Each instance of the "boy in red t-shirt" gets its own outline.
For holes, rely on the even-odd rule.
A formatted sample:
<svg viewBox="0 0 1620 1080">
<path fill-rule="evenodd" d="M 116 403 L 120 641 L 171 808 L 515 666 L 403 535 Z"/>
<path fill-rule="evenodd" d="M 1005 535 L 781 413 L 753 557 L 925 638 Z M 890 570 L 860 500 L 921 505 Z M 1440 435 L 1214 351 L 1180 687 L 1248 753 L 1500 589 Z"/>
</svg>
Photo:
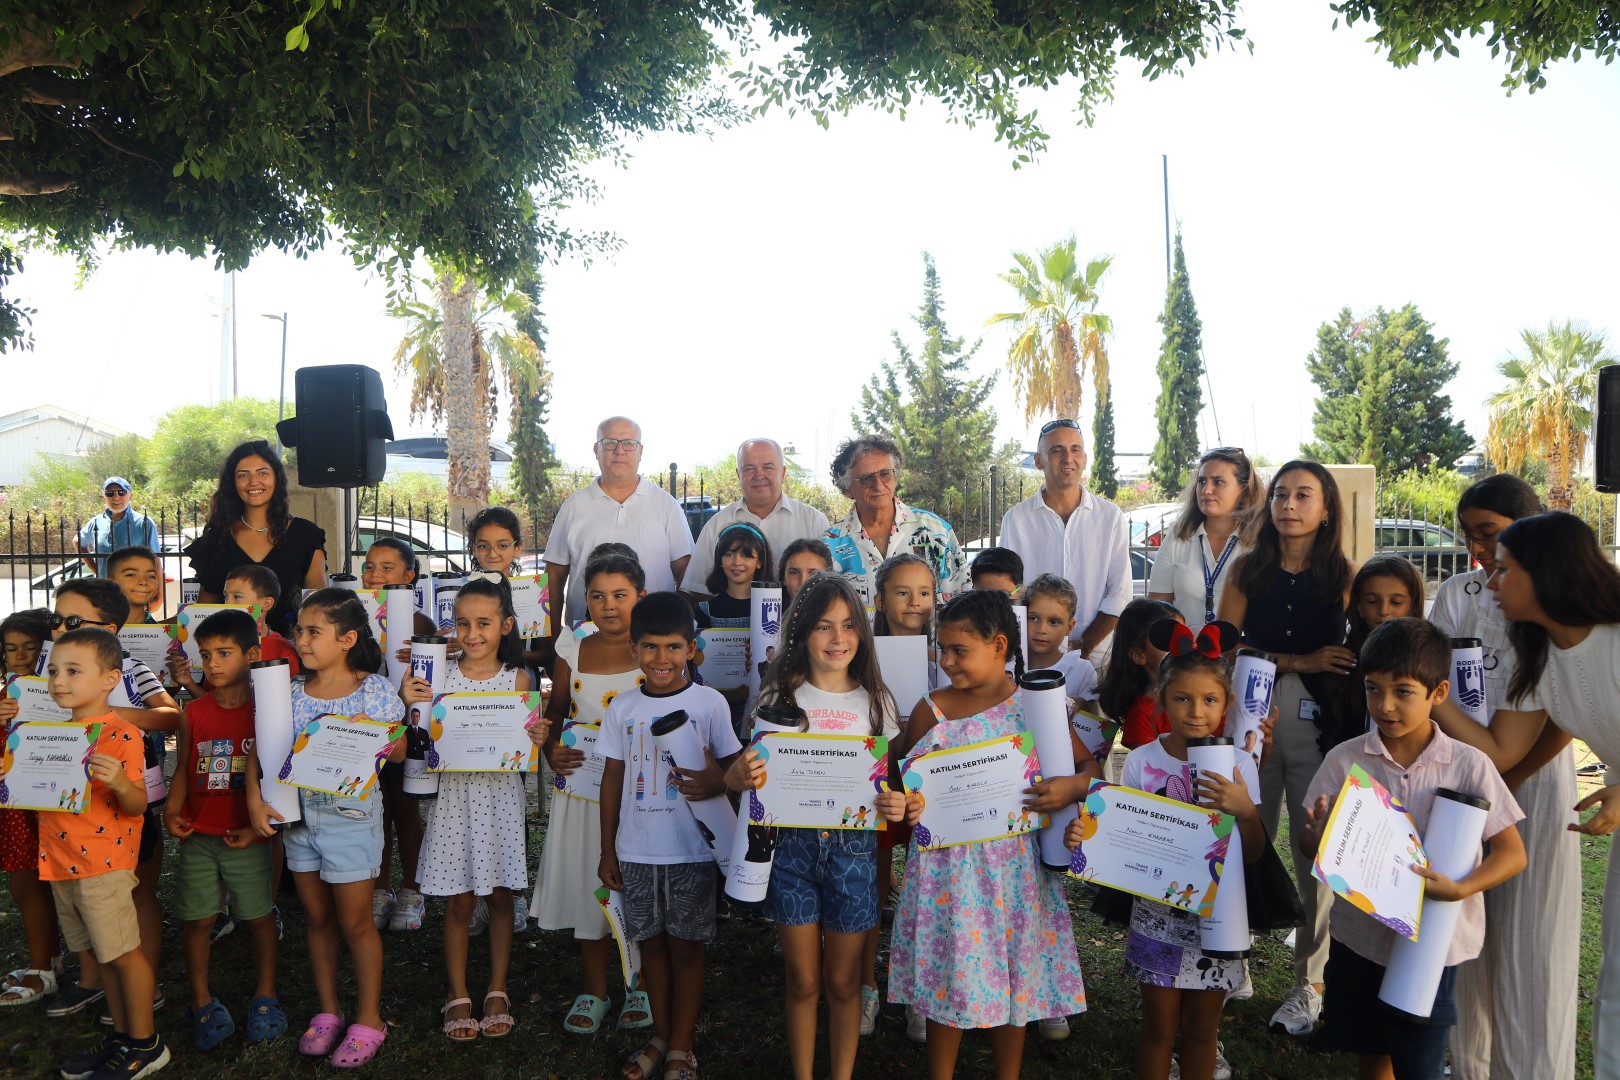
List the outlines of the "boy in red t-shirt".
<svg viewBox="0 0 1620 1080">
<path fill-rule="evenodd" d="M 210 615 L 196 628 L 195 639 L 210 690 L 187 705 L 178 744 L 184 757 L 164 813 L 165 828 L 180 841 L 176 910 L 184 925 L 184 951 L 192 1001 L 187 1013 L 198 1050 L 213 1050 L 236 1030 L 235 1021 L 209 988 L 208 968 L 218 899 L 222 888 L 230 893 L 233 919 L 251 931 L 257 976 L 245 1026 L 248 1041 L 259 1042 L 283 1034 L 288 1024 L 275 992 L 277 937 L 272 912 L 270 845 L 261 841 L 249 824 L 246 796 L 247 762 L 254 749 L 254 709 L 249 666 L 261 658 L 258 629 L 249 613 L 228 609 Z"/>
<path fill-rule="evenodd" d="M 107 630 L 79 628 L 57 637 L 47 667 L 50 694 L 57 705 L 71 712 L 73 720 L 97 731 L 88 766 L 90 797 L 81 813 L 45 812 L 41 820 L 41 879 L 50 881 L 63 934 L 70 949 L 95 953 L 114 1027 L 99 1047 L 70 1056 L 60 1070 L 65 1080 L 77 1080 L 107 1069 L 118 1075 L 144 1076 L 165 1067 L 171 1055 L 153 1027 L 154 972 L 143 950 L 133 895 L 143 816 L 147 807 L 144 748 L 140 732 L 110 708 L 107 697 L 121 680 L 124 654 L 118 638 Z"/>
</svg>

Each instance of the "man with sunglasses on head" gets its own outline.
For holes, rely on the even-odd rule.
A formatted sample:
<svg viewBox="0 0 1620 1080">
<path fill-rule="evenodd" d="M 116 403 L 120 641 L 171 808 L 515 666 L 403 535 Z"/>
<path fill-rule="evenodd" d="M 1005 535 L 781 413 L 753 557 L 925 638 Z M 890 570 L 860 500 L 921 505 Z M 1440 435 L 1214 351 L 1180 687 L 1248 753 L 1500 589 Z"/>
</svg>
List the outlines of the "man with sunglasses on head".
<svg viewBox="0 0 1620 1080">
<path fill-rule="evenodd" d="M 623 542 L 635 551 L 645 573 L 647 591 L 675 591 L 693 552 L 692 538 L 684 513 L 676 499 L 640 475 L 643 446 L 639 424 L 617 415 L 600 423 L 594 450 L 600 471 L 597 478 L 563 502 L 553 524 L 544 556 L 549 585 L 549 611 L 552 636 L 558 632 L 565 618 L 570 627 L 586 617 L 584 582 L 567 591 L 570 567 L 583 564 L 595 546 L 607 542 Z"/>
<path fill-rule="evenodd" d="M 102 484 L 105 509 L 85 523 L 79 534 L 78 547 L 85 564 L 95 576 L 105 576 L 108 555 L 118 549 L 135 546 L 145 547 L 155 552 L 159 550 L 159 538 L 156 523 L 132 508 L 132 484 L 122 476 L 110 476 Z"/>
<path fill-rule="evenodd" d="M 1068 645 L 1088 658 L 1111 636 L 1119 615 L 1133 598 L 1127 521 L 1119 507 L 1087 490 L 1083 482 L 1087 461 L 1083 434 L 1075 419 L 1056 419 L 1041 427 L 1034 463 L 1045 479 L 1039 492 L 1009 509 L 1001 520 L 1001 543 L 1022 556 L 1027 580 L 1048 572 L 1062 577 L 1074 585 L 1078 600 L 1075 612 L 1078 633 Z"/>
</svg>

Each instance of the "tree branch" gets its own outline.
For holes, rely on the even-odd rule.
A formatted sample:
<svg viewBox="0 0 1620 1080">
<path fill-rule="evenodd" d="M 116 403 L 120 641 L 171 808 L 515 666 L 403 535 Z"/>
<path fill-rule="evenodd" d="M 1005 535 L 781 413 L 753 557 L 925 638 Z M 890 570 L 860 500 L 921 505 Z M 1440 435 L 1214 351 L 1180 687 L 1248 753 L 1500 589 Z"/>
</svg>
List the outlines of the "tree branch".
<svg viewBox="0 0 1620 1080">
<path fill-rule="evenodd" d="M 53 173 L 23 176 L 0 177 L 0 195 L 32 196 L 58 193 L 74 187 L 72 179 L 64 174 Z"/>
<path fill-rule="evenodd" d="M 42 30 L 36 29 L 39 20 L 29 19 L 27 27 L 19 29 L 10 47 L 0 54 L 0 78 L 26 68 L 53 66 L 77 69 L 82 66 L 79 58 L 64 58 L 58 54 L 53 29 L 48 27 Z M 120 7 L 126 19 L 133 20 L 145 12 L 146 0 L 126 0 Z"/>
<path fill-rule="evenodd" d="M 106 145 L 118 152 L 144 160 L 155 166 L 161 167 L 160 163 L 151 157 L 132 149 L 114 142 L 108 138 L 91 122 L 85 119 L 82 123 L 84 128 Z"/>
</svg>

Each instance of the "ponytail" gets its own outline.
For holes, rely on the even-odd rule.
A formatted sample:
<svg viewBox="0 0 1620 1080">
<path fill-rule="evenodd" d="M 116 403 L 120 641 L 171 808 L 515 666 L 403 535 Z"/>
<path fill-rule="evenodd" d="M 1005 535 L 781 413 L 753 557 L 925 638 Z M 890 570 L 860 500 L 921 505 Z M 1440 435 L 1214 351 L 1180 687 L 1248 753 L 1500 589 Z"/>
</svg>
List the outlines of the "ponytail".
<svg viewBox="0 0 1620 1080">
<path fill-rule="evenodd" d="M 347 666 L 352 671 L 375 674 L 381 669 L 383 658 L 381 647 L 372 631 L 368 614 L 364 605 L 354 593 L 347 589 L 328 587 L 313 592 L 301 605 L 300 611 L 317 610 L 324 614 L 339 637 L 354 631 L 357 643 L 346 653 Z"/>
</svg>

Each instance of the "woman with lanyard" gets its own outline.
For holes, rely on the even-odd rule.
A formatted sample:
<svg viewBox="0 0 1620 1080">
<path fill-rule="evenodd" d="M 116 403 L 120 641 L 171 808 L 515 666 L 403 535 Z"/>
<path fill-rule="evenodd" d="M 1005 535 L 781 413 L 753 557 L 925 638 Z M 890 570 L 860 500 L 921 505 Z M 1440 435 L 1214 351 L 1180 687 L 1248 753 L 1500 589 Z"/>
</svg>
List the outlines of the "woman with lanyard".
<svg viewBox="0 0 1620 1080">
<path fill-rule="evenodd" d="M 1172 603 L 1190 622 L 1202 615 L 1204 625 L 1212 622 L 1230 569 L 1236 558 L 1251 547 L 1262 516 L 1258 512 L 1263 489 L 1248 457 L 1240 447 L 1218 447 L 1200 457 L 1195 480 L 1184 490 L 1181 513 L 1161 542 L 1148 585 L 1148 598 Z"/>
<path fill-rule="evenodd" d="M 1511 784 L 1523 777 L 1519 798 L 1535 798 L 1530 782 L 1559 789 L 1562 759 L 1572 737 L 1583 739 L 1603 762 L 1620 762 L 1620 572 L 1585 522 L 1567 513 L 1553 511 L 1504 522 L 1459 513 L 1473 547 L 1495 538 L 1494 568 L 1487 581 L 1511 642 L 1514 669 L 1487 727 L 1476 723 L 1448 699 L 1433 714 L 1446 734 L 1486 752 Z M 1541 880 L 1526 883 L 1536 894 L 1523 901 L 1546 928 L 1510 947 L 1515 957 L 1561 925 L 1579 935 L 1579 878 L 1569 886 L 1552 877 L 1570 831 L 1601 837 L 1620 827 L 1620 784 L 1603 788 L 1576 803 L 1568 790 L 1563 805 L 1550 805 L 1539 822 L 1528 801 L 1523 829 L 1532 866 L 1545 866 Z M 1495 1031 L 1490 1064 L 1491 1076 L 1572 1076 L 1574 1052 L 1562 1049 L 1574 1034 L 1574 958 L 1560 984 L 1540 985 L 1545 961 L 1510 973 L 1527 981 L 1522 994 L 1569 1000 L 1567 1012 L 1552 1000 L 1542 1000 L 1514 1018 L 1524 1046 L 1533 1059 L 1514 1063 L 1499 1055 L 1504 1031 Z M 1592 1010 L 1593 1074 L 1601 1080 L 1620 1078 L 1620 898 L 1620 864 L 1611 846 L 1603 915 L 1602 956 Z M 1476 964 L 1492 955 L 1492 907 L 1487 915 L 1487 951 Z M 1598 813 L 1578 824 L 1580 813 L 1597 805 Z M 1498 999 L 1492 1012 L 1499 1016 L 1504 1001 Z"/>
<path fill-rule="evenodd" d="M 1277 711 L 1271 751 L 1261 770 L 1261 816 L 1268 836 L 1274 836 L 1283 806 L 1289 807 L 1290 846 L 1305 917 L 1294 942 L 1296 986 L 1271 1018 L 1271 1028 L 1296 1036 L 1309 1035 L 1320 1016 L 1332 893 L 1311 874 L 1310 861 L 1298 855 L 1305 816 L 1297 811 L 1324 756 L 1319 740 L 1317 701 L 1324 695 L 1323 675 L 1350 671 L 1357 656 L 1344 644 L 1350 586 L 1357 567 L 1342 553 L 1342 508 L 1336 481 L 1320 463 L 1292 460 L 1279 469 L 1266 492 L 1269 510 L 1258 529 L 1253 550 L 1237 559 L 1219 603 L 1219 618 L 1242 629 L 1244 645 L 1275 654 L 1278 667 L 1272 702 Z"/>
</svg>

